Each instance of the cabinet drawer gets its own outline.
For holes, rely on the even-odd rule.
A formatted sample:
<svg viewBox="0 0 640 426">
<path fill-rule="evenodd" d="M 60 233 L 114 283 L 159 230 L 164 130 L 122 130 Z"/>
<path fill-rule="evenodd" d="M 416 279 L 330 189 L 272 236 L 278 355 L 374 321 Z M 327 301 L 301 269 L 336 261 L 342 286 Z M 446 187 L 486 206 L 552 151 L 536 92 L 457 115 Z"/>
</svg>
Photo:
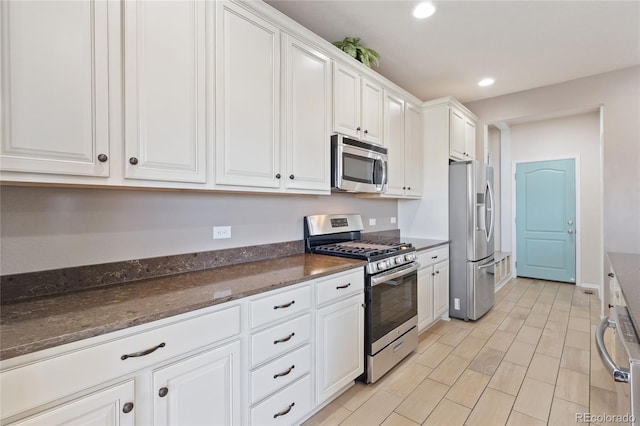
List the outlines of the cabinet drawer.
<svg viewBox="0 0 640 426">
<path fill-rule="evenodd" d="M 97 344 L 40 361 L 4 371 L 0 376 L 1 389 L 0 402 L 3 418 L 11 416 L 107 381 L 173 358 L 193 350 L 238 334 L 240 330 L 240 306 L 236 305 L 223 310 L 181 321 L 104 343 Z M 139 352 L 141 356 L 130 356 L 122 359 L 124 355 L 134 355 Z"/>
<path fill-rule="evenodd" d="M 252 409 L 251 410 L 251 425 L 289 425 L 294 424 L 310 412 L 312 405 L 311 396 L 312 392 L 310 375 L 308 375 L 302 379 L 274 395 Z"/>
<path fill-rule="evenodd" d="M 308 310 L 311 302 L 310 291 L 310 287 L 306 284 L 305 286 L 271 295 L 251 301 L 250 307 L 251 319 L 251 328 L 255 328 L 293 315 Z"/>
<path fill-rule="evenodd" d="M 254 366 L 262 362 L 284 353 L 299 345 L 308 341 L 310 337 L 311 327 L 311 316 L 308 314 L 301 317 L 297 318 L 255 334 L 251 338 L 251 365 Z"/>
<path fill-rule="evenodd" d="M 252 404 L 266 397 L 277 390 L 293 382 L 308 373 L 309 373 L 311 364 L 311 353 L 310 344 L 283 356 L 256 370 L 251 373 L 251 404 Z"/>
<path fill-rule="evenodd" d="M 421 267 L 428 266 L 440 262 L 445 259 L 449 259 L 449 245 L 421 252 L 418 253 L 418 261 Z"/>
<path fill-rule="evenodd" d="M 317 305 L 321 305 L 327 302 L 362 291 L 364 288 L 364 268 L 360 268 L 360 269 L 337 275 L 332 276 L 328 279 L 322 280 L 317 280 L 314 284 L 316 291 Z"/>
</svg>

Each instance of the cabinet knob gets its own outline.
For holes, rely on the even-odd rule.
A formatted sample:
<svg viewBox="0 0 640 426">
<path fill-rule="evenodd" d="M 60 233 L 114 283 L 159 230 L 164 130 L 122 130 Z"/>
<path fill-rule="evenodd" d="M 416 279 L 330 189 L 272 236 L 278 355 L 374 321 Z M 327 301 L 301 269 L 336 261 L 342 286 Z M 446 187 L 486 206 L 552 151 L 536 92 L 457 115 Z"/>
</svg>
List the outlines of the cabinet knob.
<svg viewBox="0 0 640 426">
<path fill-rule="evenodd" d="M 138 163 L 138 159 L 136 157 L 132 157 L 129 159 L 129 163 L 132 165 L 137 165 Z"/>
<path fill-rule="evenodd" d="M 102 162 L 106 162 L 108 160 L 108 156 L 104 154 L 99 154 L 97 157 L 98 161 Z"/>
<path fill-rule="evenodd" d="M 281 177 L 281 173 L 280 175 L 279 173 L 275 175 L 276 179 L 280 179 Z"/>
<path fill-rule="evenodd" d="M 403 186 L 402 189 L 405 190 L 407 188 Z"/>
<path fill-rule="evenodd" d="M 134 406 L 135 405 L 131 402 L 124 403 L 122 411 L 126 414 L 129 413 L 133 410 Z"/>
<path fill-rule="evenodd" d="M 365 134 L 368 134 L 368 130 L 366 128 L 364 131 Z"/>
<path fill-rule="evenodd" d="M 159 397 L 165 397 L 168 393 L 168 389 L 167 387 L 164 387 L 160 388 L 158 393 Z"/>
<path fill-rule="evenodd" d="M 358 131 L 362 130 L 361 129 L 361 127 L 359 126 L 355 129 Z"/>
<path fill-rule="evenodd" d="M 609 304 L 608 305 L 609 309 L 613 308 L 614 306 L 615 305 Z"/>
<path fill-rule="evenodd" d="M 435 272 L 432 272 L 432 276 L 435 276 Z"/>
<path fill-rule="evenodd" d="M 407 187 L 408 190 L 411 190 L 411 187 Z"/>
<path fill-rule="evenodd" d="M 440 271 L 439 270 L 434 273 L 439 274 Z"/>
<path fill-rule="evenodd" d="M 607 274 L 610 278 L 614 278 L 615 277 L 614 273 L 611 273 L 611 272 Z"/>
<path fill-rule="evenodd" d="M 296 179 L 294 178 L 296 177 L 292 174 L 288 177 L 292 180 Z"/>
</svg>

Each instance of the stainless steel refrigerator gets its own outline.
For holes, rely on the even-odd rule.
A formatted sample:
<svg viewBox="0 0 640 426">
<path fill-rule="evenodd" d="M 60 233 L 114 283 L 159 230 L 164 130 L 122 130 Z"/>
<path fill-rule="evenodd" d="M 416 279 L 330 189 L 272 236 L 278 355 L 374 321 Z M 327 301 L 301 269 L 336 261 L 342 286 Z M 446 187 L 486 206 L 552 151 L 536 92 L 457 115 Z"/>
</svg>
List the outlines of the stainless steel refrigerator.
<svg viewBox="0 0 640 426">
<path fill-rule="evenodd" d="M 449 220 L 450 252 L 450 303 L 449 316 L 465 320 L 477 320 L 493 306 L 495 298 L 494 267 L 494 223 L 493 168 L 478 161 L 452 162 L 449 168 Z"/>
</svg>

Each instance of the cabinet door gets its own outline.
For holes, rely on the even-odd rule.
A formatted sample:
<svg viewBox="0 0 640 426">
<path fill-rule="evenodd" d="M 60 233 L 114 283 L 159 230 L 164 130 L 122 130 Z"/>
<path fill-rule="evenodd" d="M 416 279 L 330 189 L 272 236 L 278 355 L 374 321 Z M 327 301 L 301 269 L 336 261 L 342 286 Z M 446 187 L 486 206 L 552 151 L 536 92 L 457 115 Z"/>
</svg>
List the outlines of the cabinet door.
<svg viewBox="0 0 640 426">
<path fill-rule="evenodd" d="M 276 175 L 280 176 L 279 149 L 280 34 L 278 28 L 232 2 L 218 1 L 216 5 L 216 144 L 216 184 L 274 188 L 280 187 L 280 181 Z"/>
<path fill-rule="evenodd" d="M 341 133 L 356 138 L 360 138 L 361 122 L 361 78 L 356 72 L 350 69 L 334 63 L 333 90 L 333 128 L 335 132 Z"/>
<path fill-rule="evenodd" d="M 0 149 L 0 169 L 10 171 L 95 176 L 109 176 L 108 45 L 107 1 L 60 1 L 42 2 L 2 1 L 0 5 L 2 60 L 0 75 L 1 89 L 2 130 Z"/>
<path fill-rule="evenodd" d="M 152 2 L 140 0 L 123 2 L 123 21 L 124 69 L 126 178 L 205 183 L 206 178 L 207 114 L 207 78 L 213 80 L 213 71 L 208 67 L 213 50 L 211 40 L 213 20 L 212 7 L 202 2 L 193 0 L 181 2 L 172 1 Z"/>
<path fill-rule="evenodd" d="M 465 153 L 466 159 L 473 159 L 475 158 L 476 126 L 474 122 L 468 118 L 465 117 L 465 128 L 464 132 L 465 144 Z"/>
<path fill-rule="evenodd" d="M 240 423 L 240 342 L 236 341 L 221 347 L 194 356 L 157 370 L 153 372 L 153 401 L 154 425 L 235 425 Z"/>
<path fill-rule="evenodd" d="M 409 196 L 421 196 L 423 184 L 423 156 L 421 116 L 421 112 L 415 107 L 407 103 L 405 107 L 405 166 L 404 170 L 405 174 L 405 185 L 406 187 L 405 194 Z"/>
<path fill-rule="evenodd" d="M 331 114 L 330 87 L 330 61 L 328 57 L 293 37 L 285 35 L 283 44 L 284 66 L 283 74 L 284 88 L 284 120 L 286 152 L 286 160 L 285 187 L 291 189 L 315 190 L 330 191 L 330 120 Z"/>
<path fill-rule="evenodd" d="M 65 425 L 117 426 L 133 426 L 135 417 L 134 392 L 134 379 L 128 381 L 75 400 L 24 420 L 11 424 L 18 426 Z"/>
<path fill-rule="evenodd" d="M 385 139 L 385 143 L 388 150 L 388 184 L 385 194 L 390 195 L 404 195 L 405 185 L 404 179 L 405 171 L 405 161 L 404 142 L 405 138 L 404 127 L 404 101 L 388 93 L 385 93 L 384 105 Z"/>
<path fill-rule="evenodd" d="M 316 365 L 317 379 L 316 405 L 325 401 L 364 372 L 364 295 L 361 293 L 357 295 L 317 310 L 316 335 L 317 348 Z"/>
<path fill-rule="evenodd" d="M 362 127 L 361 138 L 372 143 L 383 144 L 383 110 L 384 106 L 383 93 L 383 89 L 379 86 L 365 79 L 362 79 Z"/>
<path fill-rule="evenodd" d="M 439 263 L 433 266 L 434 278 L 434 315 L 437 317 L 448 311 L 449 305 L 449 262 L 447 261 Z"/>
<path fill-rule="evenodd" d="M 427 267 L 418 271 L 418 286 L 417 290 L 418 304 L 418 329 L 421 330 L 432 323 L 434 320 L 434 309 L 433 296 L 434 276 L 433 267 Z"/>
<path fill-rule="evenodd" d="M 450 157 L 454 159 L 461 160 L 466 159 L 465 142 L 465 118 L 463 113 L 459 110 L 451 106 L 450 111 Z"/>
</svg>

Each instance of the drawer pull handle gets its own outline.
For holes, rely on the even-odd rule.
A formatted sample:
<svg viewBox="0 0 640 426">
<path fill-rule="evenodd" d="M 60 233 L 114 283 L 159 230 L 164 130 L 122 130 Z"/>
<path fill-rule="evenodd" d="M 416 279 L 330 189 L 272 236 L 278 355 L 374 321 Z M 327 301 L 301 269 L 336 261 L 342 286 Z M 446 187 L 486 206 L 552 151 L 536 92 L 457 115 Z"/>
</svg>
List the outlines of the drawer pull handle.
<svg viewBox="0 0 640 426">
<path fill-rule="evenodd" d="M 295 405 L 295 402 L 292 402 L 286 409 L 278 413 L 274 414 L 273 418 L 276 418 L 280 416 L 283 416 L 289 413 L 294 405 Z"/>
<path fill-rule="evenodd" d="M 279 305 L 274 306 L 274 310 L 279 309 L 287 308 L 294 304 L 295 302 L 295 300 L 293 300 L 290 302 L 285 304 Z"/>
<path fill-rule="evenodd" d="M 274 340 L 273 344 L 283 343 L 289 341 L 294 335 L 295 337 L 295 333 L 291 333 L 290 335 L 284 338 L 278 339 L 279 340 Z"/>
<path fill-rule="evenodd" d="M 431 259 L 436 259 L 439 257 L 436 255 L 434 256 L 432 256 Z"/>
<path fill-rule="evenodd" d="M 154 352 L 158 349 L 166 346 L 164 342 L 163 342 L 158 345 L 152 348 L 143 351 L 137 352 L 130 354 L 126 354 L 121 356 L 121 360 L 125 360 L 128 358 L 136 357 L 140 357 L 148 355 Z"/>
<path fill-rule="evenodd" d="M 131 402 L 124 403 L 122 411 L 126 414 L 129 413 L 133 410 L 134 406 L 135 405 Z"/>
<path fill-rule="evenodd" d="M 343 289 L 347 288 L 352 284 L 350 283 L 345 284 L 347 285 L 337 286 L 336 289 Z"/>
<path fill-rule="evenodd" d="M 275 379 L 279 377 L 285 376 L 291 373 L 291 372 L 295 367 L 295 365 L 292 365 L 289 369 L 284 372 L 275 374 L 273 377 Z"/>
<path fill-rule="evenodd" d="M 164 397 L 168 394 L 168 389 L 167 387 L 163 387 L 161 388 L 160 388 L 158 393 L 159 397 L 163 398 Z"/>
</svg>

